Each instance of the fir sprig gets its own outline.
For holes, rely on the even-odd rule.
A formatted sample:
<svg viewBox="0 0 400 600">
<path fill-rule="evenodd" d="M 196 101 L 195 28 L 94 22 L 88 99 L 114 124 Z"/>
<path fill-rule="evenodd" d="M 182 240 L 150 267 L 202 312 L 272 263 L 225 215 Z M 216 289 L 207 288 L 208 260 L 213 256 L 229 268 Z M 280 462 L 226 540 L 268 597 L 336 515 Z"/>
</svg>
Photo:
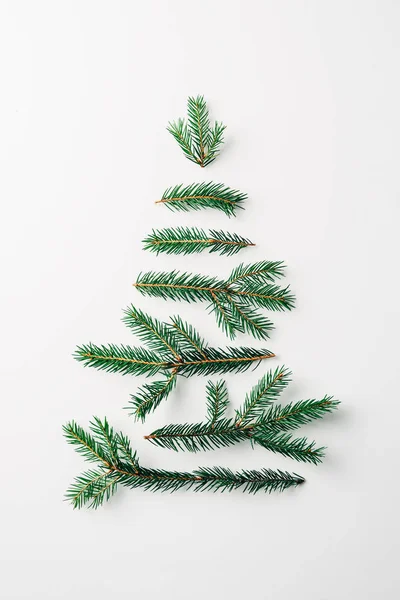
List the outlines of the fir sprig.
<svg viewBox="0 0 400 600">
<path fill-rule="evenodd" d="M 209 381 L 206 388 L 207 402 L 207 415 L 211 428 L 215 427 L 216 422 L 222 418 L 227 408 L 229 401 L 228 393 L 226 385 L 224 381 L 219 381 L 215 384 L 211 381 Z"/>
<path fill-rule="evenodd" d="M 187 212 L 191 210 L 198 210 L 206 208 L 211 208 L 223 211 L 226 215 L 230 216 L 235 215 L 236 209 L 243 209 L 243 203 L 247 198 L 247 194 L 241 192 L 230 188 L 221 183 L 207 182 L 186 185 L 180 184 L 166 189 L 161 199 L 157 200 L 155 204 L 163 204 L 173 211 L 182 211 Z"/>
<path fill-rule="evenodd" d="M 156 445 L 177 451 L 184 450 L 195 452 L 230 446 L 247 439 L 253 444 L 257 444 L 275 453 L 303 462 L 317 464 L 323 460 L 325 447 L 316 447 L 315 442 L 311 442 L 304 438 L 295 438 L 286 432 L 297 428 L 304 424 L 323 417 L 337 408 L 340 403 L 327 395 L 321 400 L 306 400 L 282 406 L 273 404 L 289 383 L 291 374 L 284 366 L 273 371 L 268 372 L 248 393 L 241 408 L 237 410 L 235 418 L 227 418 L 225 414 L 228 403 L 228 395 L 223 380 L 215 384 L 209 382 L 206 389 L 207 399 L 207 421 L 202 423 L 184 424 L 171 424 L 154 431 L 144 438 Z"/>
<path fill-rule="evenodd" d="M 226 127 L 221 122 L 215 122 L 214 127 L 210 126 L 209 112 L 204 97 L 200 95 L 196 97 L 189 97 L 187 106 L 188 118 L 186 122 L 184 119 L 179 119 L 175 122 L 170 122 L 167 129 L 173 136 L 178 143 L 184 154 L 190 161 L 204 167 L 214 161 L 219 152 L 224 140 L 223 134 Z"/>
<path fill-rule="evenodd" d="M 170 323 L 165 323 L 153 318 L 131 305 L 124 312 L 123 321 L 149 348 L 110 344 L 97 346 L 91 343 L 77 347 L 74 357 L 85 365 L 109 372 L 127 374 L 152 376 L 161 373 L 162 379 L 146 384 L 131 397 L 130 407 L 136 418 L 144 419 L 147 414 L 155 409 L 174 389 L 178 375 L 184 376 L 222 374 L 232 372 L 242 372 L 275 355 L 267 349 L 257 349 L 245 347 L 228 347 L 224 349 L 209 347 L 194 328 L 177 317 L 173 317 Z"/>
<path fill-rule="evenodd" d="M 331 396 L 325 396 L 321 399 L 310 399 L 288 404 L 284 406 L 276 405 L 272 405 L 264 412 L 261 425 L 263 430 L 284 431 L 288 431 L 296 429 L 315 420 L 322 418 L 328 413 L 336 409 L 340 403 Z"/>
<path fill-rule="evenodd" d="M 133 285 L 144 295 L 189 302 L 204 301 L 209 302 L 208 309 L 215 314 L 217 323 L 232 340 L 238 332 L 247 333 L 258 339 L 266 339 L 273 328 L 272 322 L 257 311 L 256 308 L 264 308 L 274 311 L 291 310 L 294 306 L 295 298 L 288 286 L 281 288 L 274 281 L 284 275 L 284 264 L 280 261 L 261 261 L 256 263 L 246 265 L 242 264 L 235 268 L 226 280 L 215 277 L 176 271 L 166 272 L 150 272 L 140 273 L 136 281 Z"/>
<path fill-rule="evenodd" d="M 142 488 L 152 491 L 174 491 L 184 488 L 196 491 L 229 491 L 239 488 L 248 493 L 280 491 L 296 486 L 304 482 L 304 478 L 296 474 L 291 474 L 285 471 L 265 469 L 234 472 L 229 469 L 221 467 L 201 467 L 192 472 L 180 472 L 146 468 L 141 466 L 136 453 L 132 450 L 129 441 L 123 433 L 116 433 L 106 420 L 95 417 L 90 426 L 90 434 L 74 422 L 67 423 L 63 428 L 67 442 L 73 445 L 76 451 L 83 455 L 86 460 L 96 463 L 96 468 L 88 470 L 77 477 L 66 493 L 66 498 L 74 508 L 81 508 L 86 505 L 90 508 L 97 508 L 110 499 L 120 485 L 130 488 Z"/>
<path fill-rule="evenodd" d="M 156 253 L 177 254 L 192 254 L 201 252 L 207 250 L 211 253 L 218 253 L 222 255 L 232 255 L 247 247 L 256 245 L 249 240 L 235 233 L 213 230 L 206 231 L 202 229 L 191 227 L 179 227 L 175 228 L 167 228 L 159 230 L 153 230 L 143 241 L 145 250 L 149 250 Z"/>
<path fill-rule="evenodd" d="M 274 371 L 270 371 L 265 374 L 250 391 L 246 394 L 244 402 L 241 408 L 236 411 L 236 428 L 254 421 L 262 420 L 265 411 L 279 396 L 282 392 L 289 384 L 291 380 L 290 378 L 291 374 L 289 370 L 284 367 L 279 367 Z"/>
</svg>

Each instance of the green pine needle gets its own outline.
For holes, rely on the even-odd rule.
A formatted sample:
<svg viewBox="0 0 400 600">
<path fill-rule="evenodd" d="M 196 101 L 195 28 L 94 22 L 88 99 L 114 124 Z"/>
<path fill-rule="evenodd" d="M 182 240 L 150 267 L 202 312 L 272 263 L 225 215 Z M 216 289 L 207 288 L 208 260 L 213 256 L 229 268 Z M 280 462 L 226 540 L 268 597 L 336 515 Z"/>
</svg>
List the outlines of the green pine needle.
<svg viewBox="0 0 400 600">
<path fill-rule="evenodd" d="M 137 418 L 144 420 L 145 416 L 159 405 L 161 401 L 167 398 L 175 387 L 178 375 L 184 376 L 221 374 L 233 372 L 243 372 L 252 367 L 256 367 L 262 360 L 274 357 L 273 353 L 266 349 L 257 349 L 245 347 L 228 347 L 224 349 L 209 347 L 193 327 L 174 316 L 169 323 L 164 323 L 146 314 L 133 306 L 129 306 L 124 312 L 123 321 L 149 348 L 110 344 L 98 346 L 90 343 L 77 348 L 73 357 L 87 366 L 114 373 L 151 376 L 161 374 L 163 379 L 143 385 L 131 398 L 129 408 Z"/>
<path fill-rule="evenodd" d="M 206 208 L 212 208 L 222 211 L 229 216 L 235 215 L 236 209 L 242 209 L 243 202 L 247 199 L 247 195 L 237 190 L 232 189 L 221 183 L 207 182 L 195 183 L 185 186 L 181 184 L 168 188 L 163 194 L 161 199 L 157 200 L 155 204 L 163 204 L 173 211 L 183 211 L 198 210 Z"/>
<path fill-rule="evenodd" d="M 191 227 L 178 227 L 176 228 L 167 228 L 159 230 L 155 230 L 143 240 L 145 250 L 149 250 L 156 253 L 177 254 L 192 254 L 201 252 L 206 249 L 211 253 L 216 253 L 229 256 L 237 253 L 244 248 L 255 245 L 250 240 L 233 233 L 214 230 L 206 231 L 202 229 Z"/>
<path fill-rule="evenodd" d="M 73 422 L 65 425 L 63 429 L 67 442 L 73 445 L 76 451 L 82 454 L 86 460 L 92 461 L 93 455 L 100 448 L 102 453 L 98 454 L 96 468 L 87 471 L 78 476 L 67 491 L 65 497 L 75 508 L 87 507 L 96 509 L 110 499 L 120 485 L 130 488 L 141 488 L 152 491 L 176 491 L 183 488 L 195 491 L 231 491 L 239 488 L 248 493 L 280 491 L 302 484 L 305 480 L 301 476 L 278 470 L 274 471 L 269 469 L 233 471 L 222 467 L 203 467 L 191 472 L 180 472 L 145 468 L 140 465 L 136 453 L 132 451 L 130 444 L 124 434 L 115 432 L 104 418 L 104 422 L 95 416 L 89 428 L 90 434 Z M 98 441 L 94 442 L 94 436 L 98 437 Z M 113 454 L 108 454 L 111 446 Z"/>
<path fill-rule="evenodd" d="M 189 97 L 187 105 L 188 120 L 179 119 L 175 122 L 169 123 L 167 129 L 173 136 L 178 143 L 184 154 L 190 161 L 204 167 L 214 161 L 218 154 L 224 141 L 223 134 L 226 127 L 221 123 L 215 122 L 214 127 L 210 126 L 209 112 L 204 97 L 200 95 L 196 97 Z"/>
<path fill-rule="evenodd" d="M 235 268 L 225 281 L 216 277 L 177 271 L 165 272 L 151 272 L 140 273 L 134 285 L 138 290 L 143 295 L 178 301 L 194 302 L 207 301 L 209 309 L 215 316 L 218 325 L 229 338 L 234 339 L 237 333 L 247 333 L 258 339 L 266 339 L 273 328 L 272 322 L 257 311 L 259 307 L 275 311 L 291 310 L 294 306 L 295 298 L 288 287 L 281 288 L 274 284 L 274 279 L 280 279 L 284 274 L 284 264 L 280 261 L 262 261 L 246 265 L 242 264 Z"/>
</svg>

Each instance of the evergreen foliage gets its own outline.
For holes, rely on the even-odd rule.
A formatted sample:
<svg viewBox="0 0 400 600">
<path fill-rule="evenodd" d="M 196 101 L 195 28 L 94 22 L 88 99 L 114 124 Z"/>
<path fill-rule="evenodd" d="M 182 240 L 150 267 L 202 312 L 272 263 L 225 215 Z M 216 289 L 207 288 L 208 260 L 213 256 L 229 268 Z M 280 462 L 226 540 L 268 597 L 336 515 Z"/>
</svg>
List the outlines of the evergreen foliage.
<svg viewBox="0 0 400 600">
<path fill-rule="evenodd" d="M 156 445 L 177 451 L 184 450 L 195 452 L 230 446 L 247 439 L 253 444 L 258 444 L 271 451 L 302 462 L 320 463 L 324 456 L 325 447 L 316 447 L 315 442 L 310 442 L 305 438 L 295 438 L 286 432 L 297 428 L 304 424 L 323 417 L 337 408 L 340 403 L 327 395 L 321 400 L 306 400 L 282 406 L 273 404 L 290 382 L 290 372 L 284 367 L 280 367 L 273 371 L 268 372 L 248 393 L 241 408 L 237 410 L 235 418 L 229 418 L 225 416 L 228 403 L 228 395 L 223 380 L 215 384 L 209 382 L 206 389 L 207 399 L 207 421 L 202 423 L 184 424 L 171 424 L 154 431 L 144 438 Z"/>
<path fill-rule="evenodd" d="M 222 123 L 216 122 L 211 128 L 208 108 L 203 96 L 194 97 L 189 97 L 187 104 L 187 120 L 183 119 L 179 119 L 175 122 L 169 122 L 167 129 L 173 136 L 178 143 L 184 154 L 190 161 L 204 167 L 213 162 L 219 153 L 224 140 L 223 134 L 226 127 Z"/>
<path fill-rule="evenodd" d="M 273 311 L 291 310 L 294 306 L 295 298 L 288 286 L 281 288 L 274 281 L 283 277 L 285 267 L 281 261 L 261 261 L 256 263 L 246 265 L 241 264 L 234 269 L 225 281 L 216 277 L 177 271 L 165 272 L 150 272 L 140 273 L 136 281 L 133 285 L 144 295 L 188 302 L 207 301 L 209 310 L 215 314 L 217 323 L 229 338 L 234 339 L 237 333 L 247 333 L 258 339 L 266 339 L 273 328 L 272 322 L 257 311 L 257 308 L 264 308 Z"/>
<path fill-rule="evenodd" d="M 201 467 L 192 472 L 180 472 L 146 468 L 141 466 L 136 453 L 132 449 L 129 441 L 124 434 L 115 432 L 108 422 L 95 417 L 91 423 L 89 433 L 73 421 L 63 427 L 65 438 L 87 461 L 96 463 L 96 467 L 88 470 L 77 476 L 66 493 L 66 500 L 70 502 L 75 509 L 85 506 L 96 509 L 111 498 L 119 485 L 130 488 L 142 488 L 152 491 L 174 491 L 184 488 L 196 491 L 230 491 L 239 488 L 248 493 L 280 491 L 296 486 L 304 482 L 304 477 L 279 470 L 273 471 L 269 469 L 233 471 L 222 467 Z"/>
<path fill-rule="evenodd" d="M 141 340 L 148 348 L 111 344 L 98 346 L 91 343 L 77 347 L 74 357 L 85 365 L 109 372 L 126 374 L 151 376 L 161 374 L 160 380 L 146 384 L 131 397 L 130 407 L 135 417 L 144 419 L 147 414 L 155 409 L 174 389 L 178 375 L 187 376 L 221 374 L 232 372 L 242 372 L 264 360 L 275 356 L 269 350 L 244 347 L 228 347 L 224 349 L 209 347 L 194 328 L 177 317 L 173 317 L 170 323 L 164 323 L 152 317 L 131 305 L 124 312 L 123 321 Z"/>
<path fill-rule="evenodd" d="M 143 241 L 145 250 L 149 250 L 156 253 L 177 254 L 190 254 L 199 253 L 208 249 L 210 253 L 217 253 L 230 256 L 239 252 L 244 248 L 256 245 L 249 240 L 237 234 L 222 231 L 212 230 L 207 232 L 202 229 L 191 227 L 179 227 L 175 228 L 167 228 L 159 230 L 153 230 Z"/>
<path fill-rule="evenodd" d="M 178 376 L 207 375 L 242 372 L 275 355 L 268 350 L 245 347 L 211 348 L 194 327 L 176 316 L 164 323 L 131 305 L 124 312 L 123 321 L 144 346 L 85 344 L 76 348 L 74 357 L 85 365 L 109 372 L 150 377 L 158 375 L 157 380 L 146 383 L 132 395 L 129 408 L 136 419 L 143 419 L 170 395 L 177 383 Z M 206 420 L 200 423 L 169 424 L 144 437 L 159 447 L 194 452 L 230 446 L 245 440 L 281 455 L 298 461 L 317 464 L 323 460 L 325 449 L 302 437 L 296 438 L 290 432 L 333 411 L 340 403 L 331 397 L 303 400 L 282 406 L 275 402 L 290 381 L 290 373 L 284 366 L 265 374 L 247 394 L 233 418 L 226 416 L 229 400 L 224 380 L 206 383 Z M 223 467 L 201 467 L 189 473 L 142 467 L 129 439 L 121 432 L 116 432 L 107 421 L 94 416 L 87 431 L 73 420 L 63 427 L 65 439 L 92 467 L 78 475 L 66 493 L 66 498 L 76 509 L 85 506 L 96 509 L 111 498 L 119 486 L 156 491 L 174 491 L 182 489 L 197 491 L 230 491 L 240 488 L 247 493 L 281 491 L 301 484 L 306 480 L 295 473 L 269 469 L 233 471 Z M 232 339 L 239 333 L 248 333 L 259 340 L 268 338 L 273 325 L 258 309 L 281 311 L 294 308 L 295 298 L 289 287 L 279 287 L 276 281 L 283 277 L 285 268 L 281 261 L 261 261 L 251 264 L 239 264 L 225 279 L 177 271 L 140 273 L 134 286 L 144 295 L 189 302 L 205 301 L 220 327 Z M 143 241 L 144 249 L 157 253 L 190 255 L 204 251 L 231 256 L 254 243 L 236 233 L 193 227 L 154 229 Z M 203 96 L 188 97 L 187 118 L 170 123 L 167 128 L 189 160 L 203 167 L 214 161 L 223 145 L 225 125 L 218 122 L 211 126 L 207 105 Z M 208 208 L 220 210 L 230 217 L 243 207 L 247 194 L 212 181 L 169 187 L 156 203 L 165 205 L 172 211 L 186 211 Z"/>
<path fill-rule="evenodd" d="M 181 184 L 168 188 L 163 194 L 161 199 L 157 200 L 155 204 L 163 204 L 173 211 L 182 211 L 187 212 L 191 210 L 198 210 L 206 208 L 211 208 L 223 211 L 229 217 L 235 215 L 236 209 L 243 209 L 243 202 L 247 199 L 247 195 L 237 190 L 228 187 L 221 183 L 207 182 L 195 183 L 185 186 Z"/>
</svg>

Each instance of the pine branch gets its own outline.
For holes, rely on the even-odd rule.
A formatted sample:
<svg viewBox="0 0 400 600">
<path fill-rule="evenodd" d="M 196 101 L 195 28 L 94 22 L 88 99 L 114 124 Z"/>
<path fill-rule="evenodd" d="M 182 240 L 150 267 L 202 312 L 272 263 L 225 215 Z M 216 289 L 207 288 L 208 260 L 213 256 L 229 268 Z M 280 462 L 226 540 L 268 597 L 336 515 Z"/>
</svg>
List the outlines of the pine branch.
<svg viewBox="0 0 400 600">
<path fill-rule="evenodd" d="M 218 326 L 222 328 L 226 335 L 233 339 L 237 332 L 248 333 L 259 339 L 266 339 L 274 325 L 253 307 L 261 307 L 274 311 L 291 310 L 294 306 L 295 299 L 288 286 L 284 288 L 280 288 L 272 282 L 284 275 L 284 264 L 280 261 L 262 261 L 254 264 L 240 265 L 234 269 L 226 281 L 215 277 L 176 271 L 166 272 L 152 272 L 140 273 L 134 285 L 142 295 L 189 302 L 209 301 L 209 310 L 215 314 Z"/>
<path fill-rule="evenodd" d="M 296 474 L 291 474 L 285 471 L 265 469 L 259 471 L 247 470 L 236 472 L 220 467 L 210 467 L 200 468 L 192 472 L 180 472 L 145 468 L 140 465 L 136 455 L 132 452 L 128 439 L 121 433 L 115 433 L 106 420 L 95 419 L 89 427 L 94 435 L 98 435 L 97 425 L 101 422 L 101 429 L 107 432 L 106 439 L 117 452 L 111 459 L 99 456 L 96 468 L 85 472 L 77 477 L 66 493 L 66 498 L 76 509 L 86 505 L 90 508 L 97 508 L 110 499 L 120 485 L 130 488 L 142 488 L 152 491 L 174 491 L 184 488 L 196 491 L 229 491 L 240 488 L 249 493 L 280 491 L 296 486 L 304 482 L 304 478 Z M 74 423 L 70 423 L 63 427 L 67 442 L 73 445 L 87 460 L 91 460 L 91 454 L 87 454 L 86 441 L 93 440 L 93 436 Z M 76 431 L 78 431 L 83 440 L 80 444 L 76 440 Z"/>
<path fill-rule="evenodd" d="M 262 360 L 275 357 L 275 355 L 266 349 L 257 349 L 246 347 L 227 347 L 226 349 L 208 348 L 204 351 L 205 356 L 194 352 L 185 354 L 182 358 L 182 362 L 172 366 L 179 369 L 179 374 L 188 376 L 197 375 L 202 375 L 223 374 L 233 372 L 237 373 L 247 371 L 251 366 L 256 367 Z"/>
<path fill-rule="evenodd" d="M 93 433 L 96 440 L 101 446 L 104 452 L 104 456 L 107 456 L 107 461 L 111 462 L 115 461 L 118 454 L 119 442 L 118 438 L 114 434 L 113 428 L 109 426 L 107 420 L 103 421 L 97 417 L 94 417 L 91 423 L 91 430 Z"/>
<path fill-rule="evenodd" d="M 215 315 L 218 326 L 222 328 L 225 334 L 231 338 L 235 338 L 237 332 L 246 333 L 259 340 L 268 339 L 270 331 L 274 330 L 274 325 L 268 318 L 261 314 L 256 310 L 244 303 L 241 299 L 233 298 L 231 294 L 227 292 L 226 300 L 217 295 L 213 296 L 212 311 Z"/>
<path fill-rule="evenodd" d="M 107 462 L 109 459 L 109 455 L 102 445 L 93 436 L 88 433 L 75 422 L 71 421 L 67 425 L 63 427 L 64 434 L 68 442 L 72 445 L 76 446 L 76 451 L 81 454 L 88 461 L 97 463 L 102 462 Z"/>
<path fill-rule="evenodd" d="M 219 381 L 216 383 L 209 381 L 206 387 L 207 405 L 207 415 L 208 421 L 212 429 L 215 427 L 216 422 L 222 418 L 225 412 L 229 402 L 228 393 L 225 381 Z"/>
<path fill-rule="evenodd" d="M 229 216 L 235 215 L 235 210 L 243 208 L 242 204 L 247 199 L 247 195 L 237 190 L 231 189 L 223 184 L 211 182 L 195 183 L 185 186 L 181 184 L 168 188 L 164 193 L 161 199 L 157 200 L 155 204 L 163 204 L 173 211 L 180 211 L 199 210 L 205 208 L 211 208 L 220 210 Z"/>
<path fill-rule="evenodd" d="M 198 161 L 192 150 L 193 142 L 189 131 L 188 126 L 184 119 L 179 119 L 175 122 L 170 122 L 167 129 L 173 136 L 178 143 L 185 155 L 191 162 L 198 164 Z"/>
<path fill-rule="evenodd" d="M 192 137 L 194 152 L 198 161 L 201 166 L 204 166 L 204 161 L 206 157 L 206 150 L 209 144 L 210 138 L 210 128 L 209 113 L 203 96 L 197 96 L 196 98 L 192 97 L 188 97 L 188 125 Z"/>
<path fill-rule="evenodd" d="M 74 481 L 65 494 L 65 499 L 71 503 L 74 508 L 81 508 L 86 504 L 91 508 L 96 508 L 101 505 L 104 501 L 108 501 L 113 493 L 115 493 L 118 479 L 112 473 L 112 471 L 106 471 L 100 468 L 87 471 L 76 477 Z"/>
<path fill-rule="evenodd" d="M 209 421 L 201 423 L 185 424 L 170 424 L 155 430 L 143 438 L 157 446 L 178 451 L 180 450 L 192 452 L 206 451 L 230 446 L 245 440 L 250 440 L 249 432 L 242 428 L 236 428 L 232 419 L 223 419 L 223 418 L 213 423 Z"/>
<path fill-rule="evenodd" d="M 163 400 L 166 400 L 175 387 L 177 378 L 177 369 L 173 369 L 169 377 L 162 380 L 145 384 L 137 390 L 136 394 L 131 394 L 131 400 L 127 408 L 131 411 L 129 414 L 137 419 L 144 421 L 147 415 L 155 410 Z"/>
<path fill-rule="evenodd" d="M 317 448 L 314 441 L 310 442 L 305 438 L 293 438 L 290 434 L 284 433 L 275 433 L 265 429 L 261 426 L 255 428 L 252 441 L 271 451 L 301 462 L 309 462 L 316 464 L 321 463 L 324 456 L 325 447 Z"/>
<path fill-rule="evenodd" d="M 203 338 L 197 332 L 192 325 L 185 323 L 179 316 L 175 316 L 170 319 L 175 332 L 178 338 L 181 350 L 184 352 L 195 350 L 205 358 L 206 358 L 205 352 L 207 345 Z"/>
<path fill-rule="evenodd" d="M 224 142 L 224 136 L 223 136 L 226 126 L 219 122 L 215 122 L 214 128 L 211 133 L 208 151 L 207 155 L 204 161 L 204 166 L 206 166 L 215 160 L 216 156 L 219 154 L 221 147 Z"/>
<path fill-rule="evenodd" d="M 173 367 L 173 362 L 163 360 L 155 353 L 141 347 L 133 347 L 125 345 L 118 346 L 113 344 L 98 346 L 89 342 L 89 344 L 76 347 L 74 358 L 78 361 L 83 362 L 84 366 L 88 366 L 109 372 L 136 375 L 145 375 L 150 376 L 166 370 Z"/>
<path fill-rule="evenodd" d="M 243 372 L 252 366 L 257 366 L 262 360 L 274 357 L 273 353 L 268 350 L 243 347 L 212 348 L 207 345 L 194 328 L 177 317 L 173 317 L 170 323 L 164 323 L 131 306 L 124 311 L 123 322 L 151 349 L 112 344 L 100 346 L 89 344 L 77 347 L 74 357 L 86 366 L 117 373 L 152 376 L 160 373 L 164 377 L 158 381 L 146 384 L 131 397 L 130 408 L 135 416 L 142 419 L 159 405 L 161 401 L 167 398 L 175 387 L 178 375 L 184 376 L 222 374 L 232 372 Z"/>
<path fill-rule="evenodd" d="M 310 442 L 305 438 L 295 438 L 281 431 L 295 428 L 319 418 L 337 408 L 339 402 L 325 396 L 322 400 L 308 400 L 290 404 L 285 407 L 271 405 L 290 381 L 290 372 L 283 367 L 267 373 L 252 389 L 246 396 L 243 407 L 237 411 L 235 419 L 226 418 L 225 414 L 228 403 L 228 395 L 222 381 L 217 384 L 207 383 L 207 421 L 202 423 L 186 424 L 170 424 L 156 430 L 144 438 L 157 446 L 174 450 L 186 450 L 192 452 L 204 451 L 229 446 L 246 440 L 287 457 L 303 462 L 320 463 L 324 455 L 325 447 L 317 448 L 314 442 Z M 223 401 L 218 403 L 217 389 L 224 389 Z"/>
<path fill-rule="evenodd" d="M 153 375 L 159 372 L 177 369 L 180 375 L 203 375 L 222 374 L 230 372 L 242 372 L 248 369 L 255 362 L 276 356 L 267 349 L 256 349 L 245 347 L 228 347 L 224 350 L 216 348 L 207 348 L 203 353 L 191 352 L 181 353 L 181 360 L 162 361 L 154 354 L 150 355 L 145 349 L 136 347 L 111 345 L 98 347 L 92 344 L 85 346 L 77 347 L 74 357 L 79 361 L 84 362 L 85 365 L 110 372 L 120 372 L 124 374 L 141 375 Z M 148 358 L 152 357 L 152 361 L 143 361 L 142 356 L 145 352 Z"/>
<path fill-rule="evenodd" d="M 187 106 L 188 116 L 187 122 L 183 119 L 179 119 L 175 122 L 169 123 L 167 129 L 174 137 L 187 158 L 203 167 L 213 162 L 218 154 L 223 143 L 223 134 L 226 127 L 222 123 L 216 122 L 212 130 L 210 126 L 209 112 L 203 96 L 196 97 L 189 97 Z"/>
<path fill-rule="evenodd" d="M 152 350 L 158 353 L 162 356 L 168 357 L 173 356 L 179 361 L 179 345 L 174 332 L 168 325 L 152 318 L 148 315 L 133 306 L 129 306 L 124 312 L 123 322 L 131 329 L 134 334 Z"/>
<path fill-rule="evenodd" d="M 216 253 L 229 256 L 237 253 L 244 248 L 256 245 L 249 240 L 234 233 L 212 230 L 207 232 L 202 229 L 186 227 L 179 227 L 175 228 L 167 228 L 159 230 L 155 230 L 143 240 L 145 250 L 149 250 L 156 253 L 177 254 L 191 254 L 198 253 L 208 249 L 210 253 Z"/>
<path fill-rule="evenodd" d="M 132 449 L 130 441 L 122 432 L 118 432 L 115 436 L 117 448 L 117 459 L 119 456 L 119 459 L 130 465 L 133 470 L 137 470 L 138 466 L 138 461 L 136 453 Z"/>
<path fill-rule="evenodd" d="M 261 421 L 263 429 L 275 431 L 287 431 L 296 429 L 314 420 L 322 418 L 327 414 L 338 408 L 340 402 L 334 399 L 330 396 L 326 396 L 320 400 L 310 399 L 288 404 L 286 406 L 276 405 L 269 407 L 264 414 Z"/>
<path fill-rule="evenodd" d="M 250 422 L 255 421 L 263 417 L 265 409 L 271 405 L 288 385 L 290 381 L 291 372 L 284 367 L 278 367 L 274 372 L 270 371 L 266 373 L 250 391 L 246 396 L 242 407 L 236 413 L 236 427 L 247 424 Z"/>
<path fill-rule="evenodd" d="M 234 268 L 226 282 L 231 286 L 240 282 L 250 280 L 253 282 L 262 281 L 270 281 L 272 282 L 276 279 L 282 278 L 285 274 L 284 272 L 285 266 L 282 261 L 268 261 L 265 260 L 247 265 L 241 264 Z"/>
</svg>

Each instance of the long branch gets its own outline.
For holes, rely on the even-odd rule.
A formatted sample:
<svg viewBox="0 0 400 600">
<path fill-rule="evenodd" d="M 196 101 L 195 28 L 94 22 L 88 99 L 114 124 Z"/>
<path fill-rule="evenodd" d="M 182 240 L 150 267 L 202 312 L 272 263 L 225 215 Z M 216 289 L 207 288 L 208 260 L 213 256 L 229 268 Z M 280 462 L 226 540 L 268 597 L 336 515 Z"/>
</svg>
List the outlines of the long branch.
<svg viewBox="0 0 400 600">
<path fill-rule="evenodd" d="M 175 284 L 159 283 L 147 283 L 137 282 L 132 284 L 134 288 L 135 287 L 149 287 L 158 288 L 156 287 L 166 288 L 166 287 L 174 289 L 189 289 L 201 291 L 206 291 L 211 294 L 222 293 L 227 295 L 230 294 L 234 294 L 253 297 L 256 297 L 264 299 L 273 299 L 279 301 L 284 301 L 283 297 L 268 295 L 237 290 L 231 290 L 226 287 L 220 288 L 215 288 L 204 286 L 196 286 Z"/>
<path fill-rule="evenodd" d="M 258 361 L 261 360 L 275 357 L 275 354 L 271 353 L 266 355 L 262 355 L 254 357 L 236 357 L 213 359 L 205 358 L 204 360 L 192 361 L 186 361 L 182 360 L 176 363 L 166 362 L 145 361 L 141 360 L 124 358 L 123 357 L 103 356 L 87 353 L 83 353 L 82 356 L 96 359 L 121 361 L 130 363 L 159 366 L 167 368 L 178 369 L 190 365 L 205 364 L 214 363 Z"/>
</svg>

